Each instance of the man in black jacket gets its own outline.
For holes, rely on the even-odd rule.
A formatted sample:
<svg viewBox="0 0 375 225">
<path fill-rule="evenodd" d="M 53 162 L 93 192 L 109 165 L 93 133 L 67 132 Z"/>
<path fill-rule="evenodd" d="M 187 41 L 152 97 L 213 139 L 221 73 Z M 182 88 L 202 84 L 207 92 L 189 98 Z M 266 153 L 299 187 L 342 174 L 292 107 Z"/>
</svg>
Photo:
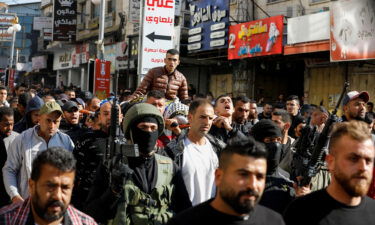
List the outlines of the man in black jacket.
<svg viewBox="0 0 375 225">
<path fill-rule="evenodd" d="M 220 156 L 219 167 L 215 173 L 215 181 L 217 189 L 215 198 L 207 201 L 199 205 L 185 211 L 173 218 L 168 225 L 195 225 L 218 224 L 224 225 L 235 224 L 240 225 L 251 224 L 284 225 L 282 217 L 275 212 L 258 204 L 265 187 L 267 163 L 266 158 L 267 154 L 263 146 L 255 142 L 252 138 L 248 138 L 239 142 L 233 142 L 226 147 L 222 152 Z"/>
<path fill-rule="evenodd" d="M 109 174 L 106 166 L 101 166 L 86 204 L 85 212 L 94 217 L 96 221 L 104 223 L 109 219 L 113 219 L 113 224 L 132 224 L 136 225 L 145 224 L 164 224 L 171 218 L 174 213 L 191 206 L 187 196 L 186 190 L 183 185 L 182 176 L 177 167 L 170 158 L 155 153 L 156 151 L 156 141 L 158 137 L 162 132 L 164 128 L 164 123 L 163 118 L 155 106 L 145 103 L 140 103 L 133 106 L 127 111 L 123 124 L 123 130 L 129 146 L 133 144 L 137 144 L 139 149 L 139 156 L 133 157 L 127 157 L 128 164 L 122 163 L 117 163 L 111 170 Z"/>
</svg>

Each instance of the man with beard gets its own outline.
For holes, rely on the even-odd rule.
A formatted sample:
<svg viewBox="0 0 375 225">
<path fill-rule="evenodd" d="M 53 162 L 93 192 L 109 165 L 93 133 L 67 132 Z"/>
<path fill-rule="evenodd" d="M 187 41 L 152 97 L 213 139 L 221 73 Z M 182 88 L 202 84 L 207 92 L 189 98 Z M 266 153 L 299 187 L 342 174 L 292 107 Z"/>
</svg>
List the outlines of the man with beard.
<svg viewBox="0 0 375 225">
<path fill-rule="evenodd" d="M 245 135 L 249 131 L 241 128 L 244 128 L 235 126 L 234 121 L 233 123 L 232 117 L 234 110 L 232 99 L 229 95 L 224 94 L 218 97 L 215 102 L 214 109 L 215 114 L 217 117 L 213 120 L 211 129 L 210 129 L 209 133 L 216 138 L 226 143 L 230 140 L 240 139 L 246 137 Z"/>
<path fill-rule="evenodd" d="M 345 121 L 358 120 L 364 121 L 364 120 L 366 113 L 366 104 L 369 100 L 369 95 L 368 93 L 364 91 L 359 93 L 358 91 L 351 91 L 346 94 L 343 99 L 343 110 L 344 114 L 342 117 L 342 121 L 345 122 Z"/>
<path fill-rule="evenodd" d="M 72 203 L 75 207 L 79 209 L 83 209 L 84 205 L 83 205 L 88 195 L 94 181 L 96 175 L 97 169 L 102 160 L 106 150 L 108 137 L 109 137 L 109 130 L 111 119 L 111 112 L 112 102 L 107 102 L 101 105 L 98 117 L 100 129 L 89 129 L 81 135 L 77 142 L 76 146 L 73 152 L 77 160 L 77 170 L 75 184 L 73 191 Z"/>
<path fill-rule="evenodd" d="M 84 131 L 85 130 L 82 130 L 80 122 L 79 124 L 80 113 L 78 107 L 78 105 L 73 101 L 67 101 L 62 107 L 63 115 L 63 119 L 61 122 L 59 129 L 64 133 L 68 135 L 72 140 L 75 145 L 77 141 Z"/>
<path fill-rule="evenodd" d="M 372 177 L 374 162 L 374 144 L 367 126 L 364 122 L 356 121 L 350 121 L 336 124 L 331 134 L 329 146 L 329 153 L 326 157 L 326 161 L 331 175 L 331 182 L 327 188 L 317 191 L 303 197 L 299 198 L 292 202 L 285 212 L 284 216 L 286 223 L 291 225 L 295 224 L 318 225 L 338 224 L 343 225 L 349 224 L 364 225 L 373 224 L 375 220 L 375 200 L 366 196 Z"/>
<path fill-rule="evenodd" d="M 15 138 L 18 134 L 18 133 L 13 131 L 14 120 L 13 111 L 11 108 L 7 107 L 0 107 L 0 168 L 3 168 L 7 158 L 7 151 L 11 143 Z M 9 195 L 5 194 L 0 194 L 0 207 L 4 206 L 10 203 Z M 4 174 L 0 173 L 0 193 L 6 193 L 3 180 L 3 175 Z"/>
<path fill-rule="evenodd" d="M 30 224 L 51 225 L 59 224 L 84 225 L 95 225 L 96 223 L 93 219 L 69 205 L 72 191 L 75 173 L 75 165 L 76 161 L 71 153 L 64 149 L 59 147 L 52 147 L 37 155 L 32 164 L 31 178 L 29 180 L 30 197 L 26 199 L 23 203 L 15 204 L 5 207 L 0 210 L 0 224 L 9 225 L 13 224 L 22 225 Z"/>
<path fill-rule="evenodd" d="M 284 224 L 280 215 L 273 211 L 257 204 L 261 197 L 265 186 L 267 163 L 266 158 L 267 154 L 263 146 L 254 141 L 252 138 L 248 138 L 239 142 L 233 142 L 226 147 L 221 153 L 219 163 L 219 167 L 215 172 L 215 181 L 217 189 L 216 197 L 179 214 L 170 221 L 168 225 L 195 225 L 218 224 L 222 225 L 231 224 L 243 225 L 248 224 L 261 224 L 265 225 Z"/>
<path fill-rule="evenodd" d="M 239 128 L 245 135 L 249 135 L 249 132 L 252 126 L 257 122 L 258 122 L 256 108 L 256 103 L 251 101 L 250 100 L 250 99 L 245 96 L 240 96 L 235 99 L 234 104 L 234 112 L 232 116 L 233 118 L 234 126 Z"/>
<path fill-rule="evenodd" d="M 258 113 L 258 118 L 259 120 L 266 119 L 271 119 L 272 108 L 273 106 L 269 103 L 264 103 L 263 108 L 263 112 L 259 114 Z"/>
</svg>

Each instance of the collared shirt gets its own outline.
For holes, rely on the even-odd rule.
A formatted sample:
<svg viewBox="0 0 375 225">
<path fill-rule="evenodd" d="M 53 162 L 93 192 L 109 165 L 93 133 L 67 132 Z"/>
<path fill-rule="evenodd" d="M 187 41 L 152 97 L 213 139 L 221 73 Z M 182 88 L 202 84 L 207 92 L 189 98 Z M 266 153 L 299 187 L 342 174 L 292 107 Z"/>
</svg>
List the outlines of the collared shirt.
<svg viewBox="0 0 375 225">
<path fill-rule="evenodd" d="M 0 209 L 0 225 L 24 225 L 35 224 L 31 210 L 31 201 L 29 197 L 22 203 L 9 205 Z M 96 225 L 97 223 L 92 218 L 76 209 L 73 206 L 69 205 L 64 216 L 62 224 L 67 225 Z"/>
<path fill-rule="evenodd" d="M 47 143 L 43 138 L 38 135 L 39 126 L 36 126 L 23 132 L 14 139 L 9 148 L 7 160 L 2 170 L 4 179 L 4 184 L 7 192 L 11 199 L 18 194 L 24 199 L 28 197 L 28 180 L 31 176 L 32 162 L 38 152 L 43 151 L 51 147 L 61 147 L 70 151 L 73 151 L 74 145 L 69 136 L 58 131 L 53 135 Z"/>
</svg>

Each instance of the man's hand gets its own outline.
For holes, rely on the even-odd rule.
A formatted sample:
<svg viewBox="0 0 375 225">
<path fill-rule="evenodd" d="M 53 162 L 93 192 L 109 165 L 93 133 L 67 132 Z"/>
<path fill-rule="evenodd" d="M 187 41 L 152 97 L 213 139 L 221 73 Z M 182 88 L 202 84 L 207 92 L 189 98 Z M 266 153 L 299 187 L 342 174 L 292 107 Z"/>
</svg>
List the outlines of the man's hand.
<svg viewBox="0 0 375 225">
<path fill-rule="evenodd" d="M 12 198 L 12 203 L 14 204 L 15 203 L 24 202 L 24 199 L 19 195 L 17 195 Z"/>
<path fill-rule="evenodd" d="M 308 194 L 311 193 L 311 185 L 309 184 L 305 186 L 300 186 L 302 187 L 298 186 L 298 184 L 297 183 L 293 183 L 293 186 L 295 190 L 296 196 L 296 197 L 300 197 Z M 300 176 L 299 176 L 297 177 L 297 181 L 299 181 L 303 178 Z"/>
<path fill-rule="evenodd" d="M 180 130 L 179 125 L 177 119 L 171 118 L 173 119 L 165 119 L 165 125 L 166 129 L 167 129 L 171 131 L 176 135 L 179 135 L 181 132 L 181 128 Z"/>
<path fill-rule="evenodd" d="M 111 175 L 111 188 L 114 193 L 120 193 L 123 189 L 123 185 L 125 184 L 126 180 L 130 178 L 134 172 L 127 164 L 119 163 L 119 164 L 115 166 L 112 170 Z"/>
<path fill-rule="evenodd" d="M 224 128 L 228 131 L 231 131 L 233 129 L 230 124 L 230 122 L 228 118 L 221 116 L 216 117 L 213 121 L 213 125 L 214 125 L 219 128 Z"/>
</svg>

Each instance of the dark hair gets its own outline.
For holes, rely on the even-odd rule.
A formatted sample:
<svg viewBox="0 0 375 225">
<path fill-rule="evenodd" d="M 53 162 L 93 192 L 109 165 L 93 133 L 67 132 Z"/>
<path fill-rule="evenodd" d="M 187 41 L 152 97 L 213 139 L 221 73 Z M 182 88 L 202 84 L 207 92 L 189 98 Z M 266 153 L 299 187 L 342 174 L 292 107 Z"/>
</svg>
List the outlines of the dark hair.
<svg viewBox="0 0 375 225">
<path fill-rule="evenodd" d="M 217 105 L 218 100 L 221 98 L 226 97 L 231 97 L 227 94 L 223 94 L 219 96 L 215 99 L 214 107 L 218 106 Z"/>
<path fill-rule="evenodd" d="M 374 103 L 372 102 L 367 102 L 367 106 L 368 105 L 373 107 L 374 105 Z"/>
<path fill-rule="evenodd" d="M 159 90 L 152 90 L 148 92 L 147 97 L 148 98 L 153 97 L 157 99 L 165 98 L 165 93 Z"/>
<path fill-rule="evenodd" d="M 300 103 L 299 99 L 297 95 L 292 95 L 288 96 L 289 97 L 285 100 L 288 101 L 296 100 L 299 105 Z"/>
<path fill-rule="evenodd" d="M 286 110 L 280 109 L 275 111 L 273 111 L 272 114 L 273 115 L 277 116 L 281 116 L 282 121 L 285 123 L 291 123 L 291 119 L 290 115 Z"/>
<path fill-rule="evenodd" d="M 71 172 L 76 170 L 76 161 L 72 153 L 65 149 L 61 147 L 51 147 L 47 149 L 47 150 L 39 152 L 32 164 L 32 168 L 31 177 L 32 180 L 36 181 L 40 178 L 42 167 L 43 165 L 48 164 L 54 167 L 63 172 Z"/>
<path fill-rule="evenodd" d="M 250 99 L 248 97 L 244 96 L 239 96 L 235 98 L 234 101 L 234 105 L 236 105 L 236 103 L 240 101 L 244 103 L 250 103 Z"/>
<path fill-rule="evenodd" d="M 178 50 L 174 49 L 170 49 L 165 53 L 168 54 L 175 55 L 179 55 L 180 54 Z"/>
<path fill-rule="evenodd" d="M 366 113 L 365 117 L 364 118 L 364 122 L 368 123 L 366 124 L 371 124 L 373 122 L 374 118 L 374 116 L 370 113 Z"/>
<path fill-rule="evenodd" d="M 16 89 L 18 91 L 20 87 L 23 87 L 27 89 L 27 88 L 26 84 L 22 83 L 18 85 L 15 87 L 15 91 Z"/>
<path fill-rule="evenodd" d="M 267 153 L 265 148 L 264 145 L 258 142 L 252 137 L 247 137 L 240 140 L 233 141 L 228 144 L 222 151 L 220 154 L 219 161 L 219 168 L 224 169 L 227 167 L 232 155 L 237 154 L 244 156 L 252 157 L 258 159 L 267 159 Z"/>
<path fill-rule="evenodd" d="M 64 90 L 66 91 L 64 92 L 75 92 L 75 90 L 70 88 L 68 88 Z"/>
<path fill-rule="evenodd" d="M 3 118 L 3 116 L 14 116 L 14 112 L 12 108 L 8 107 L 0 107 L 0 122 Z"/>
<path fill-rule="evenodd" d="M 6 90 L 7 92 L 7 88 L 4 86 L 0 86 L 0 90 Z"/>
<path fill-rule="evenodd" d="M 198 98 L 200 99 L 197 99 L 191 102 L 191 103 L 189 107 L 189 112 L 187 113 L 191 114 L 195 114 L 196 111 L 198 107 L 200 107 L 202 105 L 210 105 L 212 107 L 211 103 L 206 99 Z"/>
</svg>

